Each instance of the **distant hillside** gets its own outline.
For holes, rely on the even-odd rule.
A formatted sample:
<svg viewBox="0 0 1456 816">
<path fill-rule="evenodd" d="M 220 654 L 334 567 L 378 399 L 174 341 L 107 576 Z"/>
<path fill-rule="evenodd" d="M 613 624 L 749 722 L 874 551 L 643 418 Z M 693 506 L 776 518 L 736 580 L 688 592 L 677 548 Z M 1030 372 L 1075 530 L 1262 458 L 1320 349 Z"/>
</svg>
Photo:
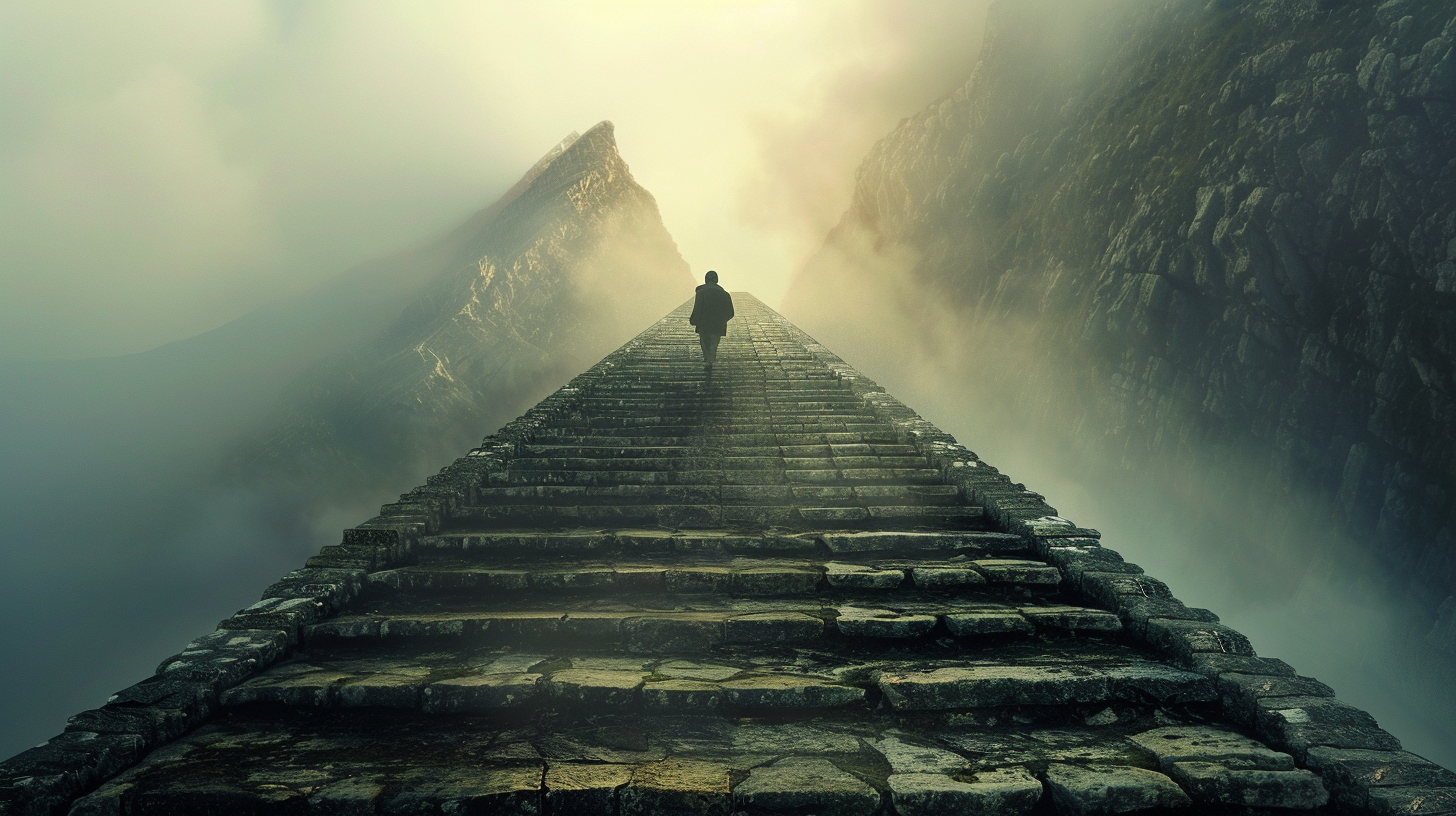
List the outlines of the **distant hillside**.
<svg viewBox="0 0 1456 816">
<path fill-rule="evenodd" d="M 315 365 L 295 379 L 267 420 L 237 448 L 233 468 L 243 480 L 299 479 L 337 489 L 414 479 L 454 455 L 684 300 L 692 291 L 688 268 L 663 226 L 653 197 L 635 182 L 617 150 L 611 124 L 603 122 L 579 137 L 570 137 L 540 161 L 506 196 L 430 249 L 433 274 L 369 340 Z"/>
<path fill-rule="evenodd" d="M 995 6 L 978 67 L 962 87 L 899 125 L 862 162 L 852 206 L 820 253 L 797 278 L 783 308 L 788 317 L 877 376 L 872 356 L 896 372 L 923 358 L 938 381 L 959 383 L 961 399 L 996 405 L 1008 423 L 982 431 L 1035 440 L 1070 481 L 1098 490 L 1140 479 L 1132 498 L 1186 506 L 1172 540 L 1197 541 L 1254 603 L 1338 584 L 1353 609 L 1368 596 L 1400 609 L 1399 640 L 1414 653 L 1456 650 L 1456 9 L 1439 0 L 1160 0 L 1004 1 Z M 914 390 L 881 377 L 912 401 Z M 1384 626 L 1372 615 L 1349 626 Z"/>
<path fill-rule="evenodd" d="M 648 193 L 634 183 L 614 145 L 611 126 L 603 124 L 554 148 L 498 201 L 437 238 L 352 269 L 311 292 L 262 308 L 213 331 L 143 353 L 114 358 L 0 365 L 0 615 L 13 624 L 0 632 L 0 653 L 10 656 L 0 681 L 0 756 L 12 754 L 58 731 L 68 714 L 94 705 L 152 668 L 177 645 L 254 599 L 258 588 L 291 569 L 338 532 L 453 458 L 688 297 L 694 287 Z"/>
</svg>

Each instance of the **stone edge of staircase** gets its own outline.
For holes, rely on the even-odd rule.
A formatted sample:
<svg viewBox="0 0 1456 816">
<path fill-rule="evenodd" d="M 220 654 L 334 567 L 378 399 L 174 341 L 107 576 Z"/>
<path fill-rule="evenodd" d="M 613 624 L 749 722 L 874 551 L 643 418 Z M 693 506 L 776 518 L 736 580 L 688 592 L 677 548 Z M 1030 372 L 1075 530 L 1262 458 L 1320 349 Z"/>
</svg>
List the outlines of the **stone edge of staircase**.
<svg viewBox="0 0 1456 816">
<path fill-rule="evenodd" d="M 1043 496 L 1015 483 L 767 306 L 766 310 L 877 417 L 893 426 L 1003 531 L 1021 536 L 1032 550 L 1058 568 L 1067 587 L 1087 602 L 1118 613 L 1131 637 L 1170 660 L 1207 676 L 1218 685 L 1224 716 L 1318 773 L 1340 811 L 1378 814 L 1444 812 L 1456 808 L 1456 788 L 1375 788 L 1367 777 L 1374 758 L 1388 775 L 1420 774 L 1431 762 L 1401 751 L 1399 742 L 1363 711 L 1339 702 L 1324 684 L 1299 676 L 1284 662 L 1256 657 L 1247 639 L 1206 610 L 1186 607 L 1161 583 L 1099 543 L 1100 533 L 1059 517 Z M 395 502 L 382 506 L 380 515 L 344 532 L 340 544 L 330 545 L 265 590 L 263 599 L 220 623 L 218 628 L 161 663 L 155 675 L 112 695 L 105 706 L 74 715 L 61 735 L 0 763 L 0 816 L 63 813 L 73 800 L 140 761 L 149 752 L 209 720 L 223 692 L 289 655 L 303 627 L 345 609 L 364 587 L 368 574 L 411 562 L 419 537 L 436 533 L 455 510 L 471 501 L 485 474 L 500 469 L 551 420 L 571 411 L 663 322 L 673 319 L 674 310 Z M 1320 746 L 1321 732 L 1332 741 L 1357 742 L 1381 753 Z M 1305 705 L 1324 705 L 1327 723 L 1309 725 Z M 1283 697 L 1300 703 L 1284 710 L 1262 702 Z"/>
</svg>

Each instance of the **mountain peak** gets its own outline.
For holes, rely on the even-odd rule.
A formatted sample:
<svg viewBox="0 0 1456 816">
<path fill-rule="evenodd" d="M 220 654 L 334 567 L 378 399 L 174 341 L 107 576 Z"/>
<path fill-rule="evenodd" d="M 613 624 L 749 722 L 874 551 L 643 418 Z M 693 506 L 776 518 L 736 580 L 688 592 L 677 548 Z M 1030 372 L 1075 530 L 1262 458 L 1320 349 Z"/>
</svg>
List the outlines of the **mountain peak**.
<svg viewBox="0 0 1456 816">
<path fill-rule="evenodd" d="M 687 266 L 661 222 L 653 196 L 634 181 L 617 150 L 612 122 L 603 121 L 580 134 L 569 134 L 543 155 L 503 197 L 420 254 L 436 260 L 406 272 L 420 279 L 418 295 L 366 345 L 304 374 L 281 405 L 270 432 L 241 455 L 263 471 L 333 473 L 373 471 L 369 478 L 413 478 L 448 447 L 466 443 L 522 407 L 542 386 L 601 355 L 692 293 Z"/>
</svg>

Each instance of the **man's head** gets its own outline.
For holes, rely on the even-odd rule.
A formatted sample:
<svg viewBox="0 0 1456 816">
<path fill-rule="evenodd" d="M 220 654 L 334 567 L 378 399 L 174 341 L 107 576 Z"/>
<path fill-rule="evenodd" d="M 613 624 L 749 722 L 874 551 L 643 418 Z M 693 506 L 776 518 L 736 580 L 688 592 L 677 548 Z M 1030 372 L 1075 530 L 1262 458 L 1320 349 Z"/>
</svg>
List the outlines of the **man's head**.
<svg viewBox="0 0 1456 816">
<path fill-rule="evenodd" d="M 710 270 L 705 275 L 705 282 L 709 284 L 716 284 L 718 281 L 718 274 L 714 271 Z"/>
</svg>

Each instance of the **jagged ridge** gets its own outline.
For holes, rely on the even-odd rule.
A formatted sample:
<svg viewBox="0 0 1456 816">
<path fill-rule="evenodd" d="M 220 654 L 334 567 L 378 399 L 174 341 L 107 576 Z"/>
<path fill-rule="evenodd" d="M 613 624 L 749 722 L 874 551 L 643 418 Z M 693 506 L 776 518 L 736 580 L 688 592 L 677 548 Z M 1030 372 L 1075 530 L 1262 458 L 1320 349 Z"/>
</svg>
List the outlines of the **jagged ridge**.
<svg viewBox="0 0 1456 816">
<path fill-rule="evenodd" d="M 611 123 L 605 121 L 580 136 L 572 135 L 550 152 L 502 198 L 444 239 L 456 259 L 372 341 L 362 348 L 316 366 L 299 378 L 256 438 L 240 450 L 241 470 L 254 476 L 299 475 L 337 480 L 349 474 L 366 481 L 417 474 L 477 433 L 479 427 L 501 421 L 559 380 L 630 336 L 636 327 L 675 304 L 689 287 L 686 265 L 663 227 L 653 197 L 634 180 L 618 152 Z"/>
</svg>

